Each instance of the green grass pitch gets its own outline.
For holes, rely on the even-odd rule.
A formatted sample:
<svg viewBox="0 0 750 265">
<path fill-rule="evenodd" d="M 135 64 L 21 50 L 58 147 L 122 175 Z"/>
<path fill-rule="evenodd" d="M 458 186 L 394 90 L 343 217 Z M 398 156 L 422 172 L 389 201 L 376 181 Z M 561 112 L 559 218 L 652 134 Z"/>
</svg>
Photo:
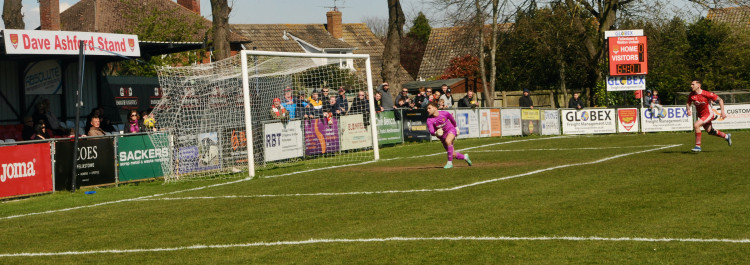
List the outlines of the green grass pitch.
<svg viewBox="0 0 750 265">
<path fill-rule="evenodd" d="M 692 153 L 693 133 L 670 133 L 580 136 L 490 138 L 458 140 L 455 148 L 471 155 L 474 167 L 455 159 L 453 169 L 444 170 L 446 155 L 440 142 L 408 144 L 382 148 L 379 162 L 292 174 L 300 168 L 285 166 L 260 172 L 261 177 L 245 181 L 241 176 L 176 183 L 151 182 L 96 189 L 96 195 L 63 192 L 0 203 L 0 264 L 415 264 L 557 264 L 561 263 L 626 264 L 748 264 L 750 255 L 750 131 L 734 131 L 732 148 L 719 138 L 703 133 L 703 153 Z"/>
</svg>

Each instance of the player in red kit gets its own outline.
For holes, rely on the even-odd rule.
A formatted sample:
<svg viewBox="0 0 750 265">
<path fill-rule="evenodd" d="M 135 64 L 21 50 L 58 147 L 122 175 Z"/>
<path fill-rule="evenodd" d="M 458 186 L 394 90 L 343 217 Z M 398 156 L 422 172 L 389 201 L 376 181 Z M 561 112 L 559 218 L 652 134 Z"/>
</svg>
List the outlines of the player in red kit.
<svg viewBox="0 0 750 265">
<path fill-rule="evenodd" d="M 691 115 L 691 104 L 695 105 L 697 111 L 698 117 L 694 124 L 696 144 L 692 151 L 697 152 L 701 152 L 701 127 L 703 127 L 709 134 L 724 138 L 730 147 L 732 145 L 731 134 L 726 134 L 712 127 L 712 121 L 720 117 L 712 112 L 711 102 L 718 101 L 721 110 L 721 114 L 720 116 L 722 119 L 727 117 L 724 106 L 723 99 L 711 92 L 702 90 L 702 81 L 699 79 L 694 79 L 691 84 L 691 88 L 692 92 L 689 94 L 687 102 L 687 115 Z"/>
</svg>

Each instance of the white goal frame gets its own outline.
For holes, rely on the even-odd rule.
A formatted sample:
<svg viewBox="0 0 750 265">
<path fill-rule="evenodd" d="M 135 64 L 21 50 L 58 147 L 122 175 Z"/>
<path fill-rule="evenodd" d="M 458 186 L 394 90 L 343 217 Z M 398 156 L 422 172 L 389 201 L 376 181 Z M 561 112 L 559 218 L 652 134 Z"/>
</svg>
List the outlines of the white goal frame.
<svg viewBox="0 0 750 265">
<path fill-rule="evenodd" d="M 369 97 L 368 104 L 371 111 L 369 112 L 372 129 L 371 128 L 374 157 L 374 161 L 379 160 L 379 147 L 377 135 L 377 123 L 374 101 L 374 92 L 372 82 L 370 55 L 366 54 L 324 54 L 302 53 L 281 52 L 246 50 L 240 51 L 241 57 L 243 96 L 245 119 L 245 126 L 248 142 L 252 142 L 254 138 L 252 125 L 249 82 L 248 71 L 248 56 L 264 56 L 287 57 L 316 58 L 345 59 L 366 59 L 365 63 L 366 79 Z M 249 178 L 254 178 L 255 174 L 254 152 L 254 148 L 252 144 L 247 144 L 247 151 Z"/>
</svg>

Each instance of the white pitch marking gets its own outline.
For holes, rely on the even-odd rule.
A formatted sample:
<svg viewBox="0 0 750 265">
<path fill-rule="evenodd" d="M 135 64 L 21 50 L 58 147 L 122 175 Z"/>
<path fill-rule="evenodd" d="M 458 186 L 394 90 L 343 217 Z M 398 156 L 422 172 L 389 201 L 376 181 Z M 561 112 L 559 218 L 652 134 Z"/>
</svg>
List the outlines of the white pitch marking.
<svg viewBox="0 0 750 265">
<path fill-rule="evenodd" d="M 21 253 L 14 253 L 0 254 L 0 257 L 25 257 L 48 256 L 84 255 L 95 254 L 116 254 L 150 252 L 160 252 L 204 249 L 216 249 L 258 247 L 331 243 L 361 243 L 378 242 L 401 241 L 600 241 L 623 242 L 680 242 L 703 243 L 720 243 L 743 244 L 750 243 L 750 239 L 692 238 L 659 238 L 625 237 L 612 238 L 602 237 L 580 237 L 566 236 L 534 237 L 504 237 L 506 236 L 495 237 L 455 236 L 457 237 L 399 237 L 377 238 L 343 239 L 312 239 L 300 241 L 290 241 L 260 242 L 236 244 L 204 245 L 196 245 L 180 247 L 141 249 L 120 249 L 100 250 L 53 252 Z"/>
<path fill-rule="evenodd" d="M 502 150 L 504 149 L 498 150 L 486 150 L 472 151 L 476 153 L 487 152 L 515 152 L 538 151 L 559 151 L 582 150 L 595 150 L 618 149 L 640 148 L 649 147 L 663 147 L 669 145 L 645 145 L 641 146 L 626 146 L 604 147 L 593 147 L 571 148 L 556 148 L 534 149 L 524 149 Z"/>
<path fill-rule="evenodd" d="M 216 199 L 251 198 L 293 197 L 308 196 L 334 196 L 357 195 L 391 194 L 400 193 L 436 192 L 449 191 L 453 191 L 469 187 L 505 180 L 531 175 L 544 172 L 562 168 L 600 163 L 626 156 L 642 153 L 656 151 L 681 146 L 681 144 L 662 146 L 658 148 L 621 154 L 589 162 L 584 162 L 557 166 L 533 171 L 510 176 L 486 180 L 448 188 L 428 189 L 400 190 L 379 191 L 361 192 L 322 193 L 298 194 L 242 195 L 216 196 L 187 197 L 169 198 L 144 198 L 139 201 L 155 201 L 178 200 Z"/>
<path fill-rule="evenodd" d="M 112 204 L 133 201 L 138 201 L 147 200 L 151 198 L 199 190 L 238 183 L 253 179 L 249 177 L 228 182 L 220 183 L 171 192 L 144 196 L 135 198 L 112 201 L 83 206 L 79 206 L 61 209 L 38 212 L 0 217 L 0 220 L 4 220 L 30 216 L 54 213 L 62 212 L 80 209 L 89 208 Z M 344 167 L 363 165 L 376 162 L 377 161 L 368 161 L 361 163 L 351 164 L 318 168 L 302 171 L 291 172 L 289 173 L 263 177 L 266 178 L 272 178 L 298 174 Z M 466 148 L 460 150 L 468 150 L 478 148 L 504 144 L 513 143 L 536 140 L 540 140 L 564 138 L 570 137 L 572 136 L 557 136 L 553 137 L 532 139 L 528 139 L 495 143 Z M 443 154 L 446 153 L 436 153 L 436 154 L 417 156 L 419 157 Z M 388 160 L 381 159 L 381 161 L 386 161 Z"/>
</svg>

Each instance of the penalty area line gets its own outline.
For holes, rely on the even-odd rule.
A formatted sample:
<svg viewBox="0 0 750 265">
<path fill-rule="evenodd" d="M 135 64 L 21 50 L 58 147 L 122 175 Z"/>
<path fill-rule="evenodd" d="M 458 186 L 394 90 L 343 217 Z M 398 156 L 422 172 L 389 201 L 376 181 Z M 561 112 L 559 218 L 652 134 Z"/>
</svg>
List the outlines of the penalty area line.
<svg viewBox="0 0 750 265">
<path fill-rule="evenodd" d="M 637 154 L 656 151 L 681 146 L 681 144 L 662 146 L 657 148 L 627 153 L 612 156 L 592 161 L 556 166 L 504 177 L 491 179 L 452 187 L 447 188 L 425 189 L 399 190 L 377 191 L 344 192 L 334 193 L 321 193 L 299 194 L 277 194 L 255 195 L 237 195 L 215 196 L 187 197 L 165 198 L 145 198 L 138 201 L 157 201 L 180 200 L 218 199 L 254 198 L 294 197 L 311 196 L 336 196 L 359 195 L 391 194 L 404 193 L 435 192 L 453 191 L 475 186 L 532 175 L 540 173 L 568 167 L 595 164 L 604 162 L 623 157 Z"/>
<path fill-rule="evenodd" d="M 77 251 L 51 252 L 23 253 L 14 253 L 0 254 L 0 257 L 27 257 L 50 256 L 85 255 L 98 254 L 119 254 L 153 252 L 164 252 L 188 250 L 217 249 L 259 247 L 286 246 L 315 244 L 338 243 L 402 242 L 411 241 L 593 241 L 626 242 L 662 242 L 666 243 L 677 242 L 700 243 L 714 243 L 745 244 L 750 243 L 750 239 L 693 238 L 655 238 L 633 237 L 620 237 L 612 238 L 591 236 L 593 237 L 556 236 L 534 237 L 508 237 L 504 236 L 494 237 L 454 236 L 456 237 L 402 237 L 343 239 L 313 239 L 297 241 L 256 242 L 252 243 L 232 244 L 196 245 L 179 247 L 159 248 L 121 249 Z"/>
<path fill-rule="evenodd" d="M 152 198 L 170 195 L 222 186 L 234 184 L 247 181 L 254 178 L 248 177 L 232 181 L 214 184 L 170 192 L 150 195 L 127 199 L 118 200 L 87 205 L 46 211 L 22 214 L 0 217 L 0 221 L 5 220 L 31 216 L 55 213 L 102 206 L 119 203 L 135 201 L 144 201 L 151 200 Z M 359 163 L 333 166 L 312 169 L 301 171 L 297 171 L 278 175 L 266 176 L 263 178 L 272 178 L 299 174 L 345 167 L 356 166 L 374 163 L 379 161 L 368 161 Z M 570 136 L 558 136 L 554 137 L 531 139 L 517 140 L 488 144 L 462 149 L 460 151 L 497 145 L 521 142 L 537 140 L 542 140 L 562 138 L 572 137 Z M 445 153 L 438 153 L 434 154 L 426 155 L 415 157 L 422 157 L 443 154 Z M 393 159 L 381 159 L 380 161 L 387 161 Z"/>
</svg>

